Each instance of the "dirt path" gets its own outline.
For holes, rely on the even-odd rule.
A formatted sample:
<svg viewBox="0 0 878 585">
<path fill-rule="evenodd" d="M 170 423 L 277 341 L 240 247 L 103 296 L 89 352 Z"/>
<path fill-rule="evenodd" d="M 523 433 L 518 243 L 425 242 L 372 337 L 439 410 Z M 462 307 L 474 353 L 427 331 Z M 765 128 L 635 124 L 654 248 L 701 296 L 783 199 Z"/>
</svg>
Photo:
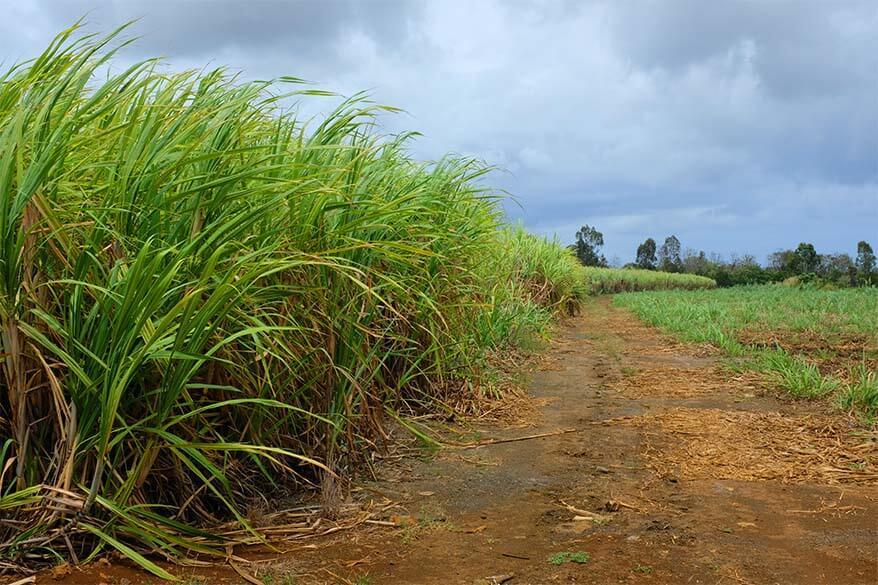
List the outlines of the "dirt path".
<svg viewBox="0 0 878 585">
<path fill-rule="evenodd" d="M 673 343 L 604 300 L 587 307 L 583 317 L 563 326 L 550 352 L 550 367 L 534 373 L 530 386 L 532 397 L 544 404 L 535 428 L 486 430 L 493 437 L 512 437 L 571 428 L 579 432 L 445 453 L 431 462 L 414 462 L 401 481 L 384 481 L 375 488 L 403 501 L 418 523 L 397 533 L 380 532 L 342 537 L 338 547 L 320 552 L 323 562 L 337 562 L 349 574 L 368 574 L 370 583 L 454 584 L 492 583 L 512 575 L 511 585 L 561 582 L 621 583 L 878 584 L 878 460 L 874 438 L 851 436 L 838 417 L 827 417 L 817 406 L 777 399 L 744 377 L 723 373 L 712 358 L 693 355 L 692 349 Z M 557 553 L 587 551 L 589 562 L 553 564 L 547 560 Z"/>
<path fill-rule="evenodd" d="M 878 453 L 874 436 L 856 436 L 837 415 L 829 416 L 813 404 L 778 399 L 747 376 L 725 374 L 712 358 L 662 337 L 604 299 L 587 306 L 583 316 L 562 326 L 542 368 L 534 372 L 528 388 L 537 407 L 530 427 L 485 426 L 484 437 L 509 438 L 573 428 L 577 431 L 537 439 L 442 451 L 436 458 L 408 459 L 384 468 L 385 478 L 359 493 L 382 494 L 402 504 L 392 521 L 411 524 L 403 529 L 375 526 L 337 534 L 332 541 L 315 542 L 261 570 L 267 584 L 347 582 L 369 584 L 583 583 L 750 584 L 878 584 Z M 587 563 L 548 561 L 554 554 L 587 552 Z M 218 574 L 201 582 L 242 582 L 234 575 Z"/>
</svg>

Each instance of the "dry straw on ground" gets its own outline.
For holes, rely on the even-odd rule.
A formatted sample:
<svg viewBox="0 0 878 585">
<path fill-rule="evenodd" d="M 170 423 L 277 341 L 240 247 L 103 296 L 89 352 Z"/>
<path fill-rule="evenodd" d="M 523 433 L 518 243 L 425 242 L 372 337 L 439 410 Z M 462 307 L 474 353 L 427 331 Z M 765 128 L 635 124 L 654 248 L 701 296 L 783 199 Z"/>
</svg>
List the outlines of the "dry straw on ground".
<svg viewBox="0 0 878 585">
<path fill-rule="evenodd" d="M 636 417 L 620 422 L 645 428 L 649 441 L 646 456 L 651 466 L 663 475 L 673 475 L 686 479 L 720 479 L 754 481 L 772 480 L 787 483 L 806 483 L 878 485 L 878 433 L 846 429 L 844 421 L 817 415 L 806 416 L 709 409 L 693 409 L 677 408 L 659 414 Z"/>
<path fill-rule="evenodd" d="M 628 398 L 641 398 L 647 396 L 656 396 L 686 398 L 710 395 L 720 396 L 741 393 L 756 393 L 760 388 L 759 376 L 755 373 L 733 374 L 718 368 L 682 368 L 665 365 L 647 369 L 622 378 L 610 386 Z"/>
</svg>

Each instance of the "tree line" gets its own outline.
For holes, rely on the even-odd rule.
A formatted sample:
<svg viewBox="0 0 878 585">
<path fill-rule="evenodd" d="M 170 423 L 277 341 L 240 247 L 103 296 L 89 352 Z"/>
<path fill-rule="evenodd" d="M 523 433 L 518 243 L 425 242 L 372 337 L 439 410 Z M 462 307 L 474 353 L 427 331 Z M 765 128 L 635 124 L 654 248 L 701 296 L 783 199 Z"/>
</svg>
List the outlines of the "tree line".
<svg viewBox="0 0 878 585">
<path fill-rule="evenodd" d="M 713 278 L 719 286 L 728 286 L 777 282 L 795 278 L 802 282 L 821 282 L 841 286 L 878 286 L 878 268 L 874 251 L 867 241 L 858 241 L 855 258 L 846 253 L 834 254 L 819 254 L 812 243 L 802 242 L 795 249 L 781 250 L 770 255 L 766 266 L 761 265 L 753 255 L 732 256 L 728 261 L 719 255 L 688 249 L 683 252 L 680 240 L 674 235 L 669 235 L 660 246 L 653 238 L 647 238 L 637 247 L 634 262 L 626 264 L 623 268 L 632 268 L 694 274 Z M 605 267 L 609 265 L 601 250 L 604 245 L 603 234 L 594 227 L 585 225 L 576 232 L 575 244 L 569 246 L 583 265 Z"/>
</svg>

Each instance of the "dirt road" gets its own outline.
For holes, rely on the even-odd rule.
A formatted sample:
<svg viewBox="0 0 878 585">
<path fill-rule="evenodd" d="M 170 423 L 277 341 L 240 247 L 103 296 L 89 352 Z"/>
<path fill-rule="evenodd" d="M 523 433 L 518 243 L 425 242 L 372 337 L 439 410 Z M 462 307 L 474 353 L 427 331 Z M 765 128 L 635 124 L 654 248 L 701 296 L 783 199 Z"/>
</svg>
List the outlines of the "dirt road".
<svg viewBox="0 0 878 585">
<path fill-rule="evenodd" d="M 874 434 L 862 434 L 818 405 L 777 398 L 750 376 L 728 374 L 710 357 L 668 340 L 604 299 L 587 307 L 583 316 L 563 326 L 549 353 L 548 364 L 531 376 L 530 393 L 541 406 L 535 428 L 484 429 L 492 437 L 513 437 L 573 428 L 576 432 L 445 453 L 433 461 L 413 463 L 401 481 L 386 481 L 375 487 L 403 501 L 418 523 L 403 531 L 344 536 L 338 546 L 320 553 L 324 562 L 352 569 L 348 574 L 368 575 L 368 583 L 457 584 L 505 582 L 515 585 L 545 583 L 874 584 L 878 581 L 878 456 Z"/>
<path fill-rule="evenodd" d="M 442 451 L 436 458 L 411 458 L 383 468 L 384 479 L 358 493 L 381 494 L 401 503 L 391 520 L 406 527 L 371 526 L 339 533 L 330 540 L 316 541 L 257 570 L 266 584 L 350 582 L 359 584 L 600 583 L 724 584 L 878 584 L 878 450 L 876 438 L 816 404 L 778 398 L 751 375 L 731 375 L 704 351 L 674 343 L 603 300 L 588 304 L 582 316 L 565 324 L 528 384 L 534 411 L 522 413 L 527 426 L 485 425 L 482 436 L 502 439 L 572 430 L 535 439 Z M 196 582 L 242 582 L 234 573 L 202 574 Z"/>
</svg>

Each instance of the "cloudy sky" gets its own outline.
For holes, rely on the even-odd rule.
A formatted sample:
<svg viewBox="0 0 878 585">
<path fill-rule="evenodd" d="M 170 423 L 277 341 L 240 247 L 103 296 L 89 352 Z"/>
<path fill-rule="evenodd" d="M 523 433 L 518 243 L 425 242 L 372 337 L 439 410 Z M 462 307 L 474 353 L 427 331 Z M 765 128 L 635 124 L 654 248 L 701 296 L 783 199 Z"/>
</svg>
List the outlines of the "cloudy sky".
<svg viewBox="0 0 878 585">
<path fill-rule="evenodd" d="M 766 0 L 707 2 L 700 0 L 521 1 L 499 0 L 370 1 L 188 0 L 2 0 L 4 17 L 0 25 L 0 59 L 5 65 L 37 55 L 56 32 L 86 14 L 91 29 L 104 30 L 138 17 L 134 32 L 142 37 L 124 59 L 164 56 L 174 69 L 226 64 L 251 79 L 296 75 L 343 94 L 369 89 L 375 101 L 404 108 L 408 112 L 382 120 L 388 133 L 412 128 L 425 134 L 412 148 L 419 157 L 433 159 L 449 151 L 475 156 L 506 169 L 491 181 L 518 198 L 508 211 L 534 231 L 569 241 L 580 224 L 593 224 L 605 233 L 607 255 L 630 261 L 639 240 L 677 234 L 684 246 L 722 253 L 753 253 L 760 258 L 777 249 L 810 240 L 821 251 L 854 251 L 858 239 L 878 240 L 878 1 Z"/>
</svg>

